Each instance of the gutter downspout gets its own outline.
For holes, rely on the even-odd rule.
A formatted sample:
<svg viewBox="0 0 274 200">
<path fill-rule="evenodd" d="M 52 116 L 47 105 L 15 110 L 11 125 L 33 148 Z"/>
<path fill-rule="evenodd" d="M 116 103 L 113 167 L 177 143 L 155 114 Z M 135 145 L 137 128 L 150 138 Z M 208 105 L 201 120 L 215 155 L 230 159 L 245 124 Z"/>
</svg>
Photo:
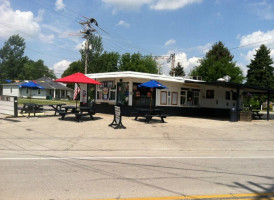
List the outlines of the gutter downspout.
<svg viewBox="0 0 274 200">
<path fill-rule="evenodd" d="M 267 121 L 269 121 L 269 117 L 270 105 L 270 92 L 268 89 L 267 94 Z"/>
</svg>

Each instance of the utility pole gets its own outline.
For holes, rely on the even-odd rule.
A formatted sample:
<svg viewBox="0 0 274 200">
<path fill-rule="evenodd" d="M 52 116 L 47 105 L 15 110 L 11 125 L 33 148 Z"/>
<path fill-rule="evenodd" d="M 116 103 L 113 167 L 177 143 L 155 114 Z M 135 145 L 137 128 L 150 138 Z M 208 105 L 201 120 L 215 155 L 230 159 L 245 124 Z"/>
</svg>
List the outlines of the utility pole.
<svg viewBox="0 0 274 200">
<path fill-rule="evenodd" d="M 98 27 L 99 27 L 97 22 L 96 19 L 92 18 L 89 18 L 83 17 L 87 19 L 86 20 L 78 23 L 81 24 L 81 25 L 83 29 L 84 30 L 79 32 L 83 35 L 81 36 L 86 39 L 85 46 L 85 74 L 87 74 L 88 60 L 88 53 L 90 48 L 89 47 L 89 41 L 90 37 L 93 33 L 98 31 L 91 25 L 93 24 Z"/>
<path fill-rule="evenodd" d="M 175 66 L 175 53 L 174 53 L 172 54 L 171 54 L 167 61 L 169 63 L 171 60 L 171 69 L 172 75 L 174 78 L 175 74 L 175 68 L 174 70 Z"/>
<path fill-rule="evenodd" d="M 88 37 L 85 44 L 85 74 L 87 74 L 88 59 L 89 44 Z"/>
</svg>

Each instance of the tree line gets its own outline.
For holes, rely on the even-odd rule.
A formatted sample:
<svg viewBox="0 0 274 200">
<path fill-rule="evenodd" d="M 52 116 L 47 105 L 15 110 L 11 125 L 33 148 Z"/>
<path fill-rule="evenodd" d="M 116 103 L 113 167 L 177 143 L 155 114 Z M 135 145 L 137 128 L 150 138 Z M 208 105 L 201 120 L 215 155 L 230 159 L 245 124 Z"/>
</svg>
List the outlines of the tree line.
<svg viewBox="0 0 274 200">
<path fill-rule="evenodd" d="M 241 83 L 245 80 L 248 85 L 258 86 L 270 88 L 274 88 L 274 74 L 273 61 L 270 56 L 271 50 L 264 45 L 260 46 L 247 68 L 248 70 L 245 78 L 241 69 L 233 59 L 234 57 L 229 50 L 221 41 L 219 41 L 213 45 L 211 49 L 206 54 L 204 58 L 200 59 L 198 65 L 188 74 L 192 76 L 201 76 L 204 81 L 215 81 L 219 78 L 229 75 L 231 78 L 231 82 Z M 121 55 L 117 52 L 110 52 L 104 51 L 102 40 L 100 36 L 91 35 L 87 40 L 92 47 L 87 53 L 85 49 L 80 49 L 81 58 L 80 60 L 72 62 L 62 75 L 62 77 L 78 72 L 84 72 L 86 56 L 88 61 L 87 73 L 113 72 L 118 71 L 136 71 L 156 74 L 158 71 L 156 62 L 151 55 L 143 55 L 139 53 L 126 53 Z M 26 45 L 24 39 L 18 35 L 13 35 L 5 42 L 3 47 L 0 50 L 0 80 L 2 81 L 8 79 L 31 80 L 39 78 L 43 76 L 47 76 L 52 78 L 56 78 L 54 71 L 45 66 L 43 60 L 34 61 L 23 55 Z M 175 76 L 185 76 L 184 69 L 180 63 L 176 63 L 178 65 L 174 68 Z"/>
<path fill-rule="evenodd" d="M 26 45 L 25 40 L 17 34 L 18 35 L 13 35 L 5 42 L 3 46 L 0 50 L 0 82 L 4 82 L 6 80 L 32 80 L 40 78 L 45 75 L 46 77 L 56 78 L 54 72 L 45 65 L 43 60 L 34 61 L 30 59 L 26 56 L 24 56 L 24 53 Z"/>
<path fill-rule="evenodd" d="M 139 53 L 132 53 L 134 54 L 126 53 L 121 55 L 117 52 L 110 52 L 104 51 L 102 42 L 102 38 L 99 36 L 91 35 L 88 39 L 88 43 L 93 47 L 87 51 L 87 56 L 88 64 L 87 69 L 87 73 L 113 72 L 120 71 L 133 71 L 149 73 L 155 74 L 158 73 L 157 66 L 156 62 L 151 55 L 143 55 Z M 85 64 L 86 56 L 86 50 L 82 49 L 80 51 L 81 56 L 81 60 L 73 62 L 70 65 L 64 72 L 62 75 L 62 77 L 69 75 L 76 72 L 80 72 L 84 73 Z"/>
</svg>

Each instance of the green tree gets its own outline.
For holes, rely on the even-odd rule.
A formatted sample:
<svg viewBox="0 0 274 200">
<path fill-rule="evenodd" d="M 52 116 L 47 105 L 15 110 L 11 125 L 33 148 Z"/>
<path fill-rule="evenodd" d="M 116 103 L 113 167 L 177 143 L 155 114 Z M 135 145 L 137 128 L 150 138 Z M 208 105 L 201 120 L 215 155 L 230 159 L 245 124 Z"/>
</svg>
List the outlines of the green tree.
<svg viewBox="0 0 274 200">
<path fill-rule="evenodd" d="M 247 66 L 248 70 L 247 75 L 247 80 L 246 84 L 255 86 L 259 86 L 269 88 L 274 88 L 274 69 L 272 65 L 273 61 L 270 56 L 271 50 L 269 49 L 263 44 L 260 47 L 256 52 L 254 59 L 250 61 L 252 62 Z"/>
<path fill-rule="evenodd" d="M 105 51 L 102 55 L 97 58 L 96 63 L 97 61 L 96 66 L 98 66 L 100 67 L 96 69 L 96 72 L 113 72 L 118 71 L 118 65 L 120 58 L 120 57 L 119 53 L 115 52 L 107 52 Z"/>
<path fill-rule="evenodd" d="M 175 74 L 175 76 L 180 76 L 181 77 L 185 76 L 185 74 L 184 69 L 180 63 L 181 62 L 178 62 L 176 67 L 174 68 Z M 172 69 L 169 74 L 172 75 Z"/>
<path fill-rule="evenodd" d="M 79 61 L 74 61 L 76 62 L 72 62 L 69 66 L 63 73 L 61 77 L 63 77 L 79 72 L 84 73 L 84 66 L 83 62 Z"/>
<path fill-rule="evenodd" d="M 199 61 L 200 65 L 196 67 L 191 71 L 190 75 L 195 76 L 202 76 L 203 80 L 208 81 L 215 81 L 219 78 L 223 77 L 227 75 L 231 77 L 231 82 L 240 83 L 242 82 L 244 78 L 243 75 L 242 71 L 238 65 L 237 67 L 235 62 L 233 62 L 233 57 L 228 49 L 228 48 L 225 47 L 223 43 L 219 41 L 220 42 L 213 44 L 212 49 L 208 51 L 205 57 Z"/>
<path fill-rule="evenodd" d="M 131 55 L 128 53 L 121 55 L 119 70 L 122 71 L 135 71 L 140 72 L 151 73 L 155 74 L 158 72 L 157 67 L 156 61 L 154 60 L 153 60 L 152 56 L 143 56 L 139 53 L 135 53 Z"/>
<path fill-rule="evenodd" d="M 0 78 L 1 80 L 8 79 L 18 79 L 25 62 L 27 61 L 27 57 L 24 56 L 25 44 L 24 38 L 20 37 L 17 33 L 17 35 L 13 35 L 5 42 L 3 47 L 0 50 Z"/>
<path fill-rule="evenodd" d="M 19 75 L 19 79 L 24 80 L 34 80 L 42 77 L 45 76 L 55 79 L 56 77 L 53 71 L 54 70 L 49 69 L 48 67 L 44 65 L 44 61 L 43 60 L 39 60 L 36 62 L 32 60 L 28 60 L 23 66 Z"/>
<path fill-rule="evenodd" d="M 88 59 L 87 73 L 95 73 L 100 72 L 100 69 L 101 65 L 99 62 L 100 58 L 98 58 L 102 55 L 103 51 L 102 37 L 91 34 L 88 39 L 88 43 L 90 47 L 87 53 Z M 81 55 L 83 64 L 85 64 L 86 56 L 86 52 L 85 48 L 80 50 Z"/>
</svg>

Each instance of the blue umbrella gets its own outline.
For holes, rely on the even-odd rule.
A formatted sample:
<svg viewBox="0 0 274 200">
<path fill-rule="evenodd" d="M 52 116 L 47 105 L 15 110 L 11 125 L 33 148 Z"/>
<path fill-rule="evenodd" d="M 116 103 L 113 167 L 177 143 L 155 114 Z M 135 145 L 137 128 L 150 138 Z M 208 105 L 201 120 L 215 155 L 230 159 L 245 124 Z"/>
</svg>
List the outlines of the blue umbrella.
<svg viewBox="0 0 274 200">
<path fill-rule="evenodd" d="M 138 87 L 142 88 L 140 87 L 148 88 L 163 89 L 168 89 L 167 87 L 160 83 L 154 80 L 151 80 L 149 81 L 138 85 Z M 152 96 L 151 94 L 150 105 L 150 110 L 151 108 L 152 100 Z"/>
<path fill-rule="evenodd" d="M 19 85 L 19 88 L 30 88 L 31 90 L 34 89 L 45 89 L 45 88 L 38 84 L 32 81 Z M 30 97 L 32 94 L 31 93 L 33 92 L 30 92 Z"/>
<path fill-rule="evenodd" d="M 19 88 L 23 88 L 38 89 L 45 89 L 45 88 L 38 84 L 32 81 L 19 85 Z"/>
<path fill-rule="evenodd" d="M 137 86 L 140 87 L 152 88 L 161 89 L 168 89 L 167 87 L 160 83 L 154 80 L 150 80 L 150 81 L 140 84 Z"/>
</svg>

